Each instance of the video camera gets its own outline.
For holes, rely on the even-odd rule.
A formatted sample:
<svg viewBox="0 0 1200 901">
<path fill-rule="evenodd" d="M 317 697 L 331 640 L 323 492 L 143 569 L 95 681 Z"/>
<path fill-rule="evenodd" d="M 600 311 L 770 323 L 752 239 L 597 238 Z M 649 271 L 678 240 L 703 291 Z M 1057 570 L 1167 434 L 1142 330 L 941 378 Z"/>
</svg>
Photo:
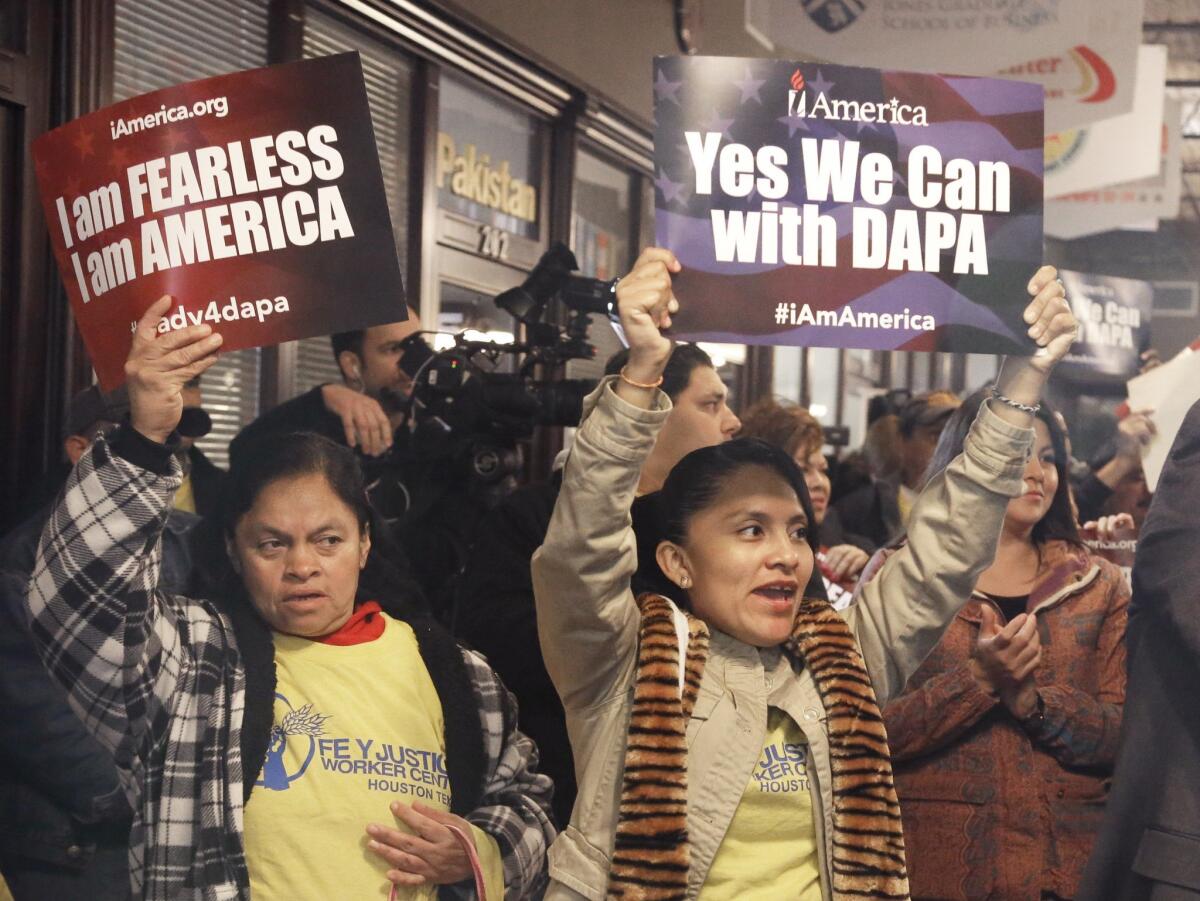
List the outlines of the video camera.
<svg viewBox="0 0 1200 901">
<path fill-rule="evenodd" d="M 575 426 L 580 418 L 583 399 L 595 385 L 589 380 L 556 378 L 570 359 L 594 359 L 596 350 L 586 339 L 592 315 L 610 315 L 615 309 L 615 282 L 579 276 L 576 256 L 562 243 L 556 243 L 546 252 L 522 284 L 495 297 L 495 304 L 513 316 L 524 330 L 523 340 L 506 344 L 477 340 L 458 333 L 451 348 L 435 352 L 419 333 L 404 340 L 400 366 L 413 382 L 407 418 L 412 428 L 384 464 L 406 482 L 415 462 L 449 461 L 449 479 L 461 483 L 463 479 L 485 494 L 481 499 L 487 507 L 512 488 L 523 463 L 523 448 L 537 426 Z M 568 318 L 563 328 L 545 319 L 550 302 L 556 299 L 564 306 Z M 372 497 L 384 509 L 395 509 L 396 501 Z M 496 371 L 504 359 L 513 360 L 512 372 Z M 405 504 L 413 506 L 411 484 Z"/>
</svg>

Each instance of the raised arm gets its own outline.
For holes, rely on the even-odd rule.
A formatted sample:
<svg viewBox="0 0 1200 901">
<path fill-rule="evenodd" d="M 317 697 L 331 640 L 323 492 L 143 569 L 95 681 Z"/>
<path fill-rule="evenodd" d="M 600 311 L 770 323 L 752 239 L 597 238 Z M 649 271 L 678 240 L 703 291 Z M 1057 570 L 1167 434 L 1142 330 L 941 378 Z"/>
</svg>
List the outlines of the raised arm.
<svg viewBox="0 0 1200 901">
<path fill-rule="evenodd" d="M 1039 350 L 1030 358 L 1006 358 L 996 383 L 997 396 L 985 403 L 964 442 L 963 453 L 925 486 L 910 515 L 907 542 L 860 591 L 857 602 L 843 612 L 854 629 L 881 706 L 901 692 L 908 679 L 941 638 L 953 616 L 969 597 L 980 574 L 993 560 L 1008 501 L 1021 492 L 1023 468 L 1033 440 L 1032 414 L 1020 408 L 1036 406 L 1053 366 L 1068 352 L 1078 328 L 1053 267 L 1042 267 L 1028 286 L 1034 298 L 1023 314 Z"/>
<path fill-rule="evenodd" d="M 584 415 L 564 471 L 563 483 L 543 546 L 534 555 L 532 566 L 539 635 L 546 666 L 566 708 L 582 709 L 625 690 L 633 676 L 638 615 L 629 583 L 638 563 L 630 513 L 643 461 L 652 449 L 659 429 L 670 411 L 670 400 L 657 388 L 671 351 L 671 342 L 661 334 L 677 306 L 671 294 L 670 274 L 680 268 L 672 253 L 652 247 L 643 252 L 631 274 L 620 281 L 616 297 L 631 356 L 621 378 L 608 377 L 585 401 Z"/>
<path fill-rule="evenodd" d="M 127 366 L 132 422 L 121 427 L 109 442 L 100 437 L 75 466 L 43 533 L 27 595 L 33 639 L 51 675 L 67 690 L 69 702 L 90 730 L 112 753 L 119 768 L 129 770 L 156 707 L 154 701 L 170 695 L 187 651 L 175 611 L 157 593 L 161 559 L 161 535 L 181 473 L 165 442 L 177 423 L 182 409 L 181 385 L 212 366 L 220 339 L 207 324 L 157 336 L 157 324 L 172 300 L 164 296 L 139 321 Z"/>
</svg>

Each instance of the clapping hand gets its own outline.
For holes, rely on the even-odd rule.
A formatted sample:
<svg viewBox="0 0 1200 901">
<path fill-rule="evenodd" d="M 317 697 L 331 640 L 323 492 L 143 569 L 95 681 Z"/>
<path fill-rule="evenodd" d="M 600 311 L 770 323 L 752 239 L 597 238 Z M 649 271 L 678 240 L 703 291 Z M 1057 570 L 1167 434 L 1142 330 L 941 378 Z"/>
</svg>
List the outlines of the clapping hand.
<svg viewBox="0 0 1200 901">
<path fill-rule="evenodd" d="M 998 614 L 991 604 L 986 603 L 982 605 L 980 628 L 970 663 L 971 672 L 981 688 L 997 697 L 1018 715 L 1023 715 L 1013 708 L 1023 707 L 1033 683 L 1032 677 L 1041 661 L 1042 652 L 1037 627 L 1036 617 L 1026 613 L 1021 613 L 1004 626 L 1000 626 Z"/>
</svg>

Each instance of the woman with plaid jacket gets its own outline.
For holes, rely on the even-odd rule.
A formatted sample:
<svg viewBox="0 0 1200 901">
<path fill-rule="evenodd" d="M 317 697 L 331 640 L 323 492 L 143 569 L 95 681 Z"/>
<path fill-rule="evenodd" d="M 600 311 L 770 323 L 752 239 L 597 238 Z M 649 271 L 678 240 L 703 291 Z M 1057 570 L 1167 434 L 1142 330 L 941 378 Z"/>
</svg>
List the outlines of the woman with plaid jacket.
<svg viewBox="0 0 1200 901">
<path fill-rule="evenodd" d="M 544 853 L 552 838 L 549 779 L 535 772 L 536 748 L 517 730 L 515 704 L 483 659 L 458 647 L 430 618 L 397 602 L 371 538 L 370 512 L 351 452 L 313 435 L 294 435 L 234 471 L 220 525 L 225 546 L 224 575 L 208 598 L 184 598 L 159 591 L 160 536 L 180 475 L 169 441 L 181 411 L 180 388 L 214 363 L 221 338 L 204 325 L 159 334 L 157 326 L 172 300 L 164 296 L 139 322 L 126 368 L 131 398 L 131 421 L 95 444 L 75 468 L 43 535 L 28 595 L 34 637 L 42 657 L 91 731 L 112 751 L 134 813 L 129 872 L 135 896 L 151 899 L 306 898 L 497 898 L 534 896 L 544 882 Z"/>
</svg>

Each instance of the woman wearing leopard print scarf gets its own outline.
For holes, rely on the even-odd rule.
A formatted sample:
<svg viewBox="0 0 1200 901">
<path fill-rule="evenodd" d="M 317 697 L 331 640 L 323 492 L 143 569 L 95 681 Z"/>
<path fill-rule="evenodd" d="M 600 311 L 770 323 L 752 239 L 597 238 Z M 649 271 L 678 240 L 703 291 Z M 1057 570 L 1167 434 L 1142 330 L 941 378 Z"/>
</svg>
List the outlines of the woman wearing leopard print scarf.
<svg viewBox="0 0 1200 901">
<path fill-rule="evenodd" d="M 649 594 L 637 600 L 629 588 L 637 557 L 628 514 L 642 463 L 671 404 L 656 386 L 672 342 L 661 333 L 678 307 L 670 283 L 680 265 L 671 252 L 651 247 L 616 291 L 631 358 L 619 377 L 608 377 L 588 399 L 550 528 L 533 564 L 540 635 L 547 667 L 564 702 L 580 780 L 571 824 L 550 850 L 551 898 L 743 899 L 908 897 L 900 819 L 878 703 L 896 695 L 965 600 L 993 553 L 1008 498 L 1018 493 L 1032 434 L 1030 413 L 1054 364 L 1066 354 L 1076 327 L 1052 268 L 1042 268 L 1031 281 L 1027 322 L 1042 351 L 1031 359 L 1006 362 L 995 398 L 984 407 L 958 459 L 927 487 L 913 512 L 908 549 L 893 558 L 855 605 L 840 613 L 800 595 L 813 566 L 813 517 L 802 475 L 787 454 L 755 441 L 737 441 L 691 453 L 671 473 L 660 497 L 664 535 L 655 559 L 677 589 L 671 599 Z"/>
</svg>

